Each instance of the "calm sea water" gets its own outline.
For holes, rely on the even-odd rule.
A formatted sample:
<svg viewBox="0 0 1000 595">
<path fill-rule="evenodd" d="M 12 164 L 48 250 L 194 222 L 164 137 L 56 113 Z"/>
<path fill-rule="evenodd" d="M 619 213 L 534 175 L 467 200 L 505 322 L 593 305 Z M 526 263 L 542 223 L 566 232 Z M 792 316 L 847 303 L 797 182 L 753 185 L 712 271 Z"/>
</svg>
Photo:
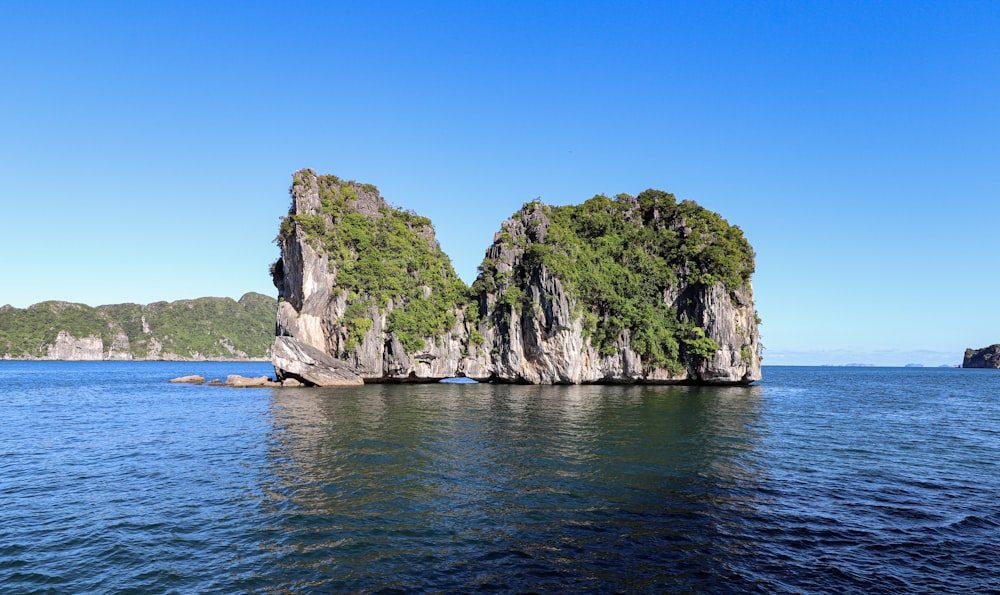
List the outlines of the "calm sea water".
<svg viewBox="0 0 1000 595">
<path fill-rule="evenodd" d="M 1000 593 L 1000 371 L 947 369 L 765 368 L 765 380 L 749 388 L 454 385 L 376 385 L 346 389 L 235 389 L 167 384 L 167 378 L 192 373 L 213 376 L 269 374 L 267 364 L 0 362 L 0 593 L 672 592 L 855 593 Z"/>
</svg>

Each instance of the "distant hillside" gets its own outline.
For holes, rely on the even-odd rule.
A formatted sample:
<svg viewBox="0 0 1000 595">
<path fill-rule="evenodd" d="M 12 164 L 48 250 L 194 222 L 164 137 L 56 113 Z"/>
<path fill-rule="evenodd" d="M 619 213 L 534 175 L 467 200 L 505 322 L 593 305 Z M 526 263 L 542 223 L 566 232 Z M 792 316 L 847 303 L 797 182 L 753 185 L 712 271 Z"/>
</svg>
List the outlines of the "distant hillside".
<svg viewBox="0 0 1000 595">
<path fill-rule="evenodd" d="M 247 293 L 238 300 L 209 297 L 143 305 L 126 303 L 93 307 L 81 304 L 56 301 L 43 302 L 21 309 L 7 305 L 0 308 L 0 356 L 4 359 L 118 360 L 141 359 L 167 360 L 242 359 L 268 359 L 275 332 L 276 299 L 257 293 Z"/>
</svg>

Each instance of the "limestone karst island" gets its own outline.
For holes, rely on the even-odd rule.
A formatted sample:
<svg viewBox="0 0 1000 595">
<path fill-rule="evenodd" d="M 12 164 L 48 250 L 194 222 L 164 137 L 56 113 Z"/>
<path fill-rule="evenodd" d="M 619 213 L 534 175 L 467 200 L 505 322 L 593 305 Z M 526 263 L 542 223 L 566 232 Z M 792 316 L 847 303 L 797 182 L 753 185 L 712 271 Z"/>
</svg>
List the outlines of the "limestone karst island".
<svg viewBox="0 0 1000 595">
<path fill-rule="evenodd" d="M 995 369 L 1000 368 L 1000 344 L 996 344 L 977 349 L 969 348 L 964 353 L 962 368 L 990 368 Z"/>
<path fill-rule="evenodd" d="M 375 187 L 304 169 L 293 174 L 290 209 L 276 237 L 282 254 L 270 271 L 278 291 L 277 328 L 271 356 L 279 382 L 326 386 L 369 382 L 432 381 L 453 377 L 509 383 L 672 383 L 747 384 L 760 378 L 759 324 L 752 298 L 753 251 L 739 228 L 693 202 L 656 190 L 611 198 L 599 195 L 575 206 L 551 206 L 532 201 L 501 224 L 470 288 L 457 276 L 448 257 L 439 249 L 430 220 L 388 204 Z"/>
</svg>

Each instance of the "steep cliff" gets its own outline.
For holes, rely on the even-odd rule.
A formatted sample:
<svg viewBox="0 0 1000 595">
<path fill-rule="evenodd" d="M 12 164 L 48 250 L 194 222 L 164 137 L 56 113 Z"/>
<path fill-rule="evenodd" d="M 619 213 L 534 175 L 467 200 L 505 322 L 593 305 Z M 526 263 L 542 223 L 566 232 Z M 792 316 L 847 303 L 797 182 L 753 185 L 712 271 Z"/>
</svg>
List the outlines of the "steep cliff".
<svg viewBox="0 0 1000 595">
<path fill-rule="evenodd" d="M 628 382 L 671 382 L 746 383 L 760 378 L 757 320 L 752 301 L 753 253 L 740 230 L 688 200 L 678 205 L 671 194 L 648 190 L 637 197 L 622 194 L 614 199 L 599 195 L 580 205 L 553 207 L 531 202 L 504 224 L 487 253 L 475 285 L 484 317 L 479 329 L 490 348 L 488 365 L 500 378 L 535 383 Z"/>
<path fill-rule="evenodd" d="M 468 339 L 465 321 L 470 294 L 436 241 L 429 219 L 389 206 L 374 186 L 347 181 L 329 175 L 319 176 L 312 170 L 302 170 L 293 176 L 291 207 L 277 238 L 282 257 L 272 266 L 272 276 L 279 293 L 277 335 L 290 337 L 351 364 L 365 381 L 394 380 L 428 380 L 454 376 L 464 370 Z M 291 371 L 275 366 L 279 378 Z"/>
<path fill-rule="evenodd" d="M 965 351 L 962 368 L 1000 368 L 1000 344 L 995 344 L 990 346 L 979 349 L 970 348 Z"/>
<path fill-rule="evenodd" d="M 277 238 L 282 256 L 271 268 L 279 296 L 277 334 L 316 349 L 352 366 L 365 381 L 432 380 L 454 376 L 525 383 L 661 382 L 748 383 L 760 378 L 759 342 L 752 293 L 753 252 L 739 230 L 714 213 L 660 191 L 647 191 L 637 196 L 595 197 L 582 205 L 558 207 L 529 202 L 496 233 L 471 290 L 464 285 L 437 244 L 429 219 L 389 206 L 374 187 L 304 170 L 293 175 L 292 204 Z M 302 378 L 301 372 L 294 372 L 276 363 L 277 376 Z"/>
<path fill-rule="evenodd" d="M 117 304 L 92 307 L 88 305 L 57 301 L 43 302 L 22 309 L 5 306 L 0 309 L 0 359 L 117 360 L 146 359 L 160 360 L 263 359 L 268 357 L 274 334 L 275 298 L 249 292 L 239 300 L 212 297 L 148 304 Z"/>
</svg>

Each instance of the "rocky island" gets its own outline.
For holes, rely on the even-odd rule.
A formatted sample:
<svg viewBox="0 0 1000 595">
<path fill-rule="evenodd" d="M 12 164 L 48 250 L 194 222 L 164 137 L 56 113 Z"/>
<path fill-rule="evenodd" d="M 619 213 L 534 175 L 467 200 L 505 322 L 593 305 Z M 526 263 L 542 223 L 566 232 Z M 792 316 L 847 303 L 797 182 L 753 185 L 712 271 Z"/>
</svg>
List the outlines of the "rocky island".
<svg viewBox="0 0 1000 595">
<path fill-rule="evenodd" d="M 1000 368 L 1000 344 L 996 344 L 979 349 L 970 348 L 966 350 L 963 359 L 962 368 Z"/>
<path fill-rule="evenodd" d="M 760 379 L 760 346 L 752 295 L 753 251 L 739 228 L 693 202 L 656 190 L 613 197 L 598 195 L 577 206 L 549 206 L 537 201 L 527 203 L 496 231 L 471 288 L 460 279 L 436 241 L 431 220 L 389 205 L 375 187 L 304 169 L 293 174 L 290 208 L 276 239 L 282 254 L 270 269 L 279 297 L 273 359 L 277 377 L 321 386 L 370 382 L 434 381 L 454 376 L 484 381 L 545 384 L 610 383 L 677 383 L 746 384 Z"/>
</svg>

